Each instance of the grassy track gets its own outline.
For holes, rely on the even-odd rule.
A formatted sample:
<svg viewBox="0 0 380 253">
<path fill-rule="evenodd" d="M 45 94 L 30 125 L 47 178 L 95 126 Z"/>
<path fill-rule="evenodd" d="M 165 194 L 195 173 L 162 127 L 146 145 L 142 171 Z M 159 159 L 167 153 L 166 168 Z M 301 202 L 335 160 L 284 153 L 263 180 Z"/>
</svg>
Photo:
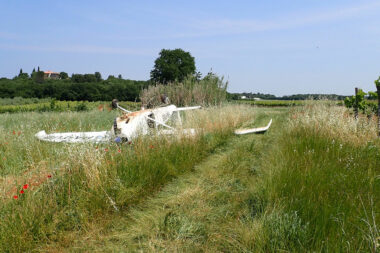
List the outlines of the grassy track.
<svg viewBox="0 0 380 253">
<path fill-rule="evenodd" d="M 124 214 L 103 220 L 93 226 L 87 234 L 76 239 L 74 244 L 65 250 L 71 251 L 131 252 L 135 251 L 190 252 L 206 251 L 211 252 L 223 251 L 228 252 L 241 252 L 248 251 L 254 247 L 250 237 L 256 230 L 250 231 L 252 218 L 251 208 L 257 173 L 259 159 L 273 143 L 286 118 L 287 110 L 279 109 L 262 109 L 251 122 L 247 122 L 246 127 L 266 125 L 271 117 L 274 121 L 273 126 L 269 134 L 259 135 L 234 136 L 223 146 L 219 148 L 210 156 L 195 167 L 193 171 L 182 176 L 163 188 L 158 194 Z M 58 248 L 64 250 L 54 243 L 48 249 L 54 250 Z M 68 238 L 77 238 L 72 233 Z"/>
<path fill-rule="evenodd" d="M 298 252 L 377 252 L 379 246 L 380 160 L 380 142 L 376 140 L 374 124 L 364 117 L 357 122 L 348 117 L 344 108 L 334 107 L 327 105 L 310 105 L 305 108 L 293 110 L 289 118 L 284 111 L 264 109 L 273 118 L 275 123 L 268 133 L 263 135 L 251 135 L 231 138 L 228 143 L 200 164 L 196 166 L 194 172 L 182 176 L 163 188 L 157 195 L 134 208 L 125 216 L 112 218 L 105 222 L 94 226 L 85 237 L 81 237 L 66 251 L 103 251 L 108 252 L 137 251 L 160 252 Z M 268 119 L 268 115 L 257 113 L 255 122 L 260 125 Z"/>
</svg>

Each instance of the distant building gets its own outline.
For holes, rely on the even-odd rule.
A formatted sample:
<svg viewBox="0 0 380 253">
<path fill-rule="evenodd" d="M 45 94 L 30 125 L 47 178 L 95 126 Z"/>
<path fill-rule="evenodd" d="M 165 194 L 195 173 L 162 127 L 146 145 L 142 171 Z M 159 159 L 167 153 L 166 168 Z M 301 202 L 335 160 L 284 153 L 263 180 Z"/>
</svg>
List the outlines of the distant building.
<svg viewBox="0 0 380 253">
<path fill-rule="evenodd" d="M 253 100 L 257 101 L 261 100 L 261 98 L 254 97 Z"/>
<path fill-rule="evenodd" d="M 55 72 L 48 70 L 49 71 L 44 71 L 44 79 L 59 79 L 60 77 L 60 73 L 56 72 Z"/>
<path fill-rule="evenodd" d="M 245 96 L 241 96 L 240 99 L 247 99 L 247 97 Z"/>
</svg>

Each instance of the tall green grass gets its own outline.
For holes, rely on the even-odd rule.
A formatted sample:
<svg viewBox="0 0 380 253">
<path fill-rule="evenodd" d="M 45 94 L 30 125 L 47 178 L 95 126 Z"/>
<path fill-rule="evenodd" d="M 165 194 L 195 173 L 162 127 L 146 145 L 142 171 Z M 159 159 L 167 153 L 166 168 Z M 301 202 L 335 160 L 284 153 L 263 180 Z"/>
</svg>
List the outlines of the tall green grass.
<svg viewBox="0 0 380 253">
<path fill-rule="evenodd" d="M 144 137 L 134 140 L 132 144 L 105 144 L 101 145 L 91 144 L 59 144 L 38 142 L 33 135 L 38 131 L 44 129 L 49 132 L 80 131 L 87 131 L 108 129 L 112 123 L 112 119 L 116 116 L 115 112 L 102 111 L 59 113 L 25 113 L 0 115 L 1 125 L 0 132 L 1 138 L 0 154 L 3 159 L 0 163 L 1 174 L 0 183 L 1 188 L 0 225 L 0 251 L 8 251 L 17 252 L 30 250 L 44 243 L 57 242 L 64 246 L 70 242 L 65 239 L 68 231 L 84 232 L 92 223 L 113 213 L 126 212 L 129 208 L 161 188 L 165 184 L 173 178 L 191 169 L 197 163 L 219 146 L 224 144 L 232 133 L 233 128 L 245 121 L 252 112 L 250 108 L 235 106 L 220 108 L 210 108 L 196 112 L 188 112 L 184 126 L 190 125 L 204 128 L 194 137 L 178 136 L 156 137 Z M 27 183 L 27 189 L 21 189 Z"/>
<path fill-rule="evenodd" d="M 356 252 L 375 252 L 379 249 L 380 193 L 380 143 L 376 138 L 375 123 L 364 118 L 356 121 L 346 116 L 346 109 L 323 105 L 308 105 L 310 107 L 295 111 L 288 126 L 279 139 L 277 145 L 264 157 L 260 184 L 257 194 L 258 203 L 265 203 L 265 213 L 260 218 L 266 235 L 262 249 L 266 251 L 276 251 L 280 250 L 295 251 Z"/>
</svg>

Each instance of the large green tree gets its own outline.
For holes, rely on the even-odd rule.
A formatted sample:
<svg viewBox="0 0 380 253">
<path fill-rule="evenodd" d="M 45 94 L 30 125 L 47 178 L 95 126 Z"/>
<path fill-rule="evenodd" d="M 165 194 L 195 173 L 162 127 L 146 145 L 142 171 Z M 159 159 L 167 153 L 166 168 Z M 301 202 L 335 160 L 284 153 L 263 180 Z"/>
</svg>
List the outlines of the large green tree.
<svg viewBox="0 0 380 253">
<path fill-rule="evenodd" d="M 185 51 L 181 49 L 176 49 L 172 50 L 168 49 L 162 49 L 159 55 L 160 55 L 155 61 L 154 69 L 151 72 L 151 79 L 156 82 L 166 84 L 172 82 L 176 80 L 181 81 L 189 75 L 194 75 L 196 70 L 194 57 L 192 57 L 190 53 Z"/>
</svg>

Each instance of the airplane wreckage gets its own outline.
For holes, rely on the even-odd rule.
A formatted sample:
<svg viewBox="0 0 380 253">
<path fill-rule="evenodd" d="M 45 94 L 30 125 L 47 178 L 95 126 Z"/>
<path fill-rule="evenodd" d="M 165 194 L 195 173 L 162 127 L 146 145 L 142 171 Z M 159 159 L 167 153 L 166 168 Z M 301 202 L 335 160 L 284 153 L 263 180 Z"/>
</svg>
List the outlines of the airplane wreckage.
<svg viewBox="0 0 380 253">
<path fill-rule="evenodd" d="M 118 143 L 131 141 L 141 135 L 146 135 L 154 133 L 161 135 L 176 134 L 195 135 L 196 130 L 192 128 L 188 129 L 177 129 L 167 124 L 169 120 L 176 114 L 178 120 L 180 124 L 182 123 L 180 113 L 182 111 L 200 109 L 202 106 L 182 107 L 177 107 L 174 105 L 167 105 L 150 109 L 146 109 L 142 108 L 141 110 L 132 112 L 122 107 L 118 104 L 117 100 L 112 100 L 112 106 L 124 112 L 123 115 L 116 118 L 110 131 L 88 132 L 78 132 L 56 133 L 48 134 L 43 130 L 34 135 L 36 138 L 42 141 L 52 142 L 77 143 L 87 143 L 85 142 L 99 143 L 114 142 Z M 251 133 L 262 133 L 268 130 L 272 122 L 272 118 L 268 125 L 264 127 L 248 129 L 241 129 L 235 130 L 235 134 L 239 135 Z"/>
</svg>

